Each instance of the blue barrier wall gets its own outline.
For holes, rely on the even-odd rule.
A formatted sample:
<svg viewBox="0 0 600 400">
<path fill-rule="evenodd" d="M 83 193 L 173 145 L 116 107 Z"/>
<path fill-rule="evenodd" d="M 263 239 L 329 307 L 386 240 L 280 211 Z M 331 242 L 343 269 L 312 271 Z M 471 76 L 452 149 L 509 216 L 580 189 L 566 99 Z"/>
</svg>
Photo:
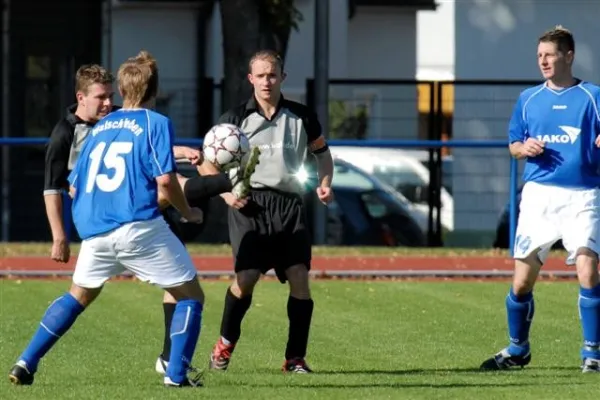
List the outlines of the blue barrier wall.
<svg viewBox="0 0 600 400">
<path fill-rule="evenodd" d="M 474 148 L 505 149 L 507 145 L 506 141 L 479 141 L 463 140 L 441 141 L 403 140 L 330 140 L 329 145 L 334 146 L 383 147 L 388 148 L 411 149 L 419 149 L 423 150 L 445 148 Z M 518 174 L 518 165 L 517 160 L 510 158 L 509 185 L 510 217 L 510 240 L 509 240 L 511 252 L 514 243 L 515 235 L 517 208 L 517 191 L 519 179 Z M 0 146 L 26 146 L 45 145 L 48 139 L 44 138 L 22 138 L 4 137 L 0 139 Z M 203 144 L 201 139 L 177 139 L 175 144 L 199 147 Z M 10 206 L 7 201 L 3 201 L 3 215 L 8 215 Z M 3 225 L 8 224 L 7 220 L 3 219 Z M 507 151 L 507 158 L 509 158 Z"/>
</svg>

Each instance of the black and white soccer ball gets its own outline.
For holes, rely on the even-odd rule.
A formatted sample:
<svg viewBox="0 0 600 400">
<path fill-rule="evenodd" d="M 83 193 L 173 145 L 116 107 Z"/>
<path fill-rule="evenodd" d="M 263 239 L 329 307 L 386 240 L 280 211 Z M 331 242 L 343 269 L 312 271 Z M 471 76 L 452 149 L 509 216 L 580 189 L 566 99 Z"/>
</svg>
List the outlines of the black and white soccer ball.
<svg viewBox="0 0 600 400">
<path fill-rule="evenodd" d="M 208 131 L 203 140 L 203 150 L 204 158 L 217 166 L 224 171 L 240 166 L 243 159 L 250 151 L 250 144 L 248 138 L 242 130 L 237 126 L 232 124 L 222 123 L 214 126 Z"/>
</svg>

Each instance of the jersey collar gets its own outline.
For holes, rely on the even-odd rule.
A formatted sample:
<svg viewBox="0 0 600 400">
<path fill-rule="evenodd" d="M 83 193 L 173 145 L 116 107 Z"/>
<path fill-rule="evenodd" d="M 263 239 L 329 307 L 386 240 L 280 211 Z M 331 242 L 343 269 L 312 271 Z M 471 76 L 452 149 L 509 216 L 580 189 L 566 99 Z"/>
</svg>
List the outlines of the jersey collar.
<svg viewBox="0 0 600 400">
<path fill-rule="evenodd" d="M 266 119 L 266 118 L 261 111 L 259 105 L 258 107 L 258 102 L 255 96 L 252 96 L 248 101 L 245 108 L 246 112 L 246 117 L 254 112 L 255 112 L 262 116 Z M 283 106 L 284 98 L 283 94 L 280 94 L 280 98 L 277 105 L 275 112 L 271 120 L 275 118 Z"/>
</svg>

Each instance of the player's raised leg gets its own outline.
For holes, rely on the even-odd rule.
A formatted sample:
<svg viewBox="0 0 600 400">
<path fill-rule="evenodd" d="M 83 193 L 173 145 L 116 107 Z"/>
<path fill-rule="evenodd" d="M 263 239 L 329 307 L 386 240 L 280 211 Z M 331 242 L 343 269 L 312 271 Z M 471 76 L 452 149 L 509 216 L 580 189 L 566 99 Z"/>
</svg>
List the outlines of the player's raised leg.
<svg viewBox="0 0 600 400">
<path fill-rule="evenodd" d="M 110 247 L 110 236 L 101 236 L 93 239 L 83 241 L 73 277 L 73 282 L 69 291 L 52 302 L 41 319 L 37 330 L 28 345 L 9 372 L 9 380 L 13 383 L 19 385 L 32 385 L 40 361 L 72 326 L 78 317 L 95 299 L 99 295 L 104 284 L 109 278 L 122 272 L 122 267 L 117 263 L 113 252 Z"/>
</svg>

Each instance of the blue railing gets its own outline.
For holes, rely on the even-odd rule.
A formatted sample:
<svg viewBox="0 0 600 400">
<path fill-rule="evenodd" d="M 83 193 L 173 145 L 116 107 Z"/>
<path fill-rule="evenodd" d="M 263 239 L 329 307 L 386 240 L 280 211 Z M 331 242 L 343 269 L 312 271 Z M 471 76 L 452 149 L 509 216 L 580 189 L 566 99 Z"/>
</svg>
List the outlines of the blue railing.
<svg viewBox="0 0 600 400">
<path fill-rule="evenodd" d="M 454 148 L 507 148 L 507 142 L 495 140 L 483 141 L 461 140 L 439 141 L 411 140 L 329 140 L 328 143 L 332 146 L 342 146 L 375 147 L 425 149 Z M 510 186 L 509 190 L 510 208 L 510 231 L 509 242 L 511 254 L 513 250 L 515 237 L 517 209 L 518 165 L 517 159 L 511 158 L 510 163 L 509 181 Z M 0 137 L 0 146 L 37 145 L 43 145 L 47 143 L 47 138 L 30 138 L 8 137 Z M 181 138 L 176 140 L 176 144 L 181 145 L 199 147 L 203 144 L 201 139 L 187 139 Z"/>
</svg>

